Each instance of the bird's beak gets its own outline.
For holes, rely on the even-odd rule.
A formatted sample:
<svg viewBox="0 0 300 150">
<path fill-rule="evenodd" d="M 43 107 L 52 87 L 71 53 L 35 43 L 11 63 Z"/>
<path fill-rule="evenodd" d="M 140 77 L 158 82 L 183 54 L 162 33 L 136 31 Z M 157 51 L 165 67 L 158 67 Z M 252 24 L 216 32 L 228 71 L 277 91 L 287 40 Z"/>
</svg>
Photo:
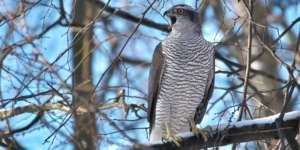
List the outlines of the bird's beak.
<svg viewBox="0 0 300 150">
<path fill-rule="evenodd" d="M 168 16 L 169 12 L 168 10 L 164 12 L 163 17 Z"/>
<path fill-rule="evenodd" d="M 177 19 L 175 15 L 173 15 L 173 11 L 169 9 L 170 10 L 165 11 L 163 15 L 163 17 L 168 16 L 170 18 L 171 24 L 168 28 L 170 31 L 175 23 L 176 23 Z"/>
</svg>

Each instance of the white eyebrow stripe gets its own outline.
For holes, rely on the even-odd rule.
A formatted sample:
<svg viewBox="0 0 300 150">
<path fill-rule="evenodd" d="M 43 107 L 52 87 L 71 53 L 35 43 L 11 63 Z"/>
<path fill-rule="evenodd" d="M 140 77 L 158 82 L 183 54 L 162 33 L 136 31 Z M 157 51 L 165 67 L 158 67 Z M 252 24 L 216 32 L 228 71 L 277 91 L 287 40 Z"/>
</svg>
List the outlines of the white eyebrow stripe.
<svg viewBox="0 0 300 150">
<path fill-rule="evenodd" d="M 194 10 L 191 6 L 183 4 L 181 4 L 173 6 L 173 8 L 178 8 L 187 9 Z"/>
</svg>

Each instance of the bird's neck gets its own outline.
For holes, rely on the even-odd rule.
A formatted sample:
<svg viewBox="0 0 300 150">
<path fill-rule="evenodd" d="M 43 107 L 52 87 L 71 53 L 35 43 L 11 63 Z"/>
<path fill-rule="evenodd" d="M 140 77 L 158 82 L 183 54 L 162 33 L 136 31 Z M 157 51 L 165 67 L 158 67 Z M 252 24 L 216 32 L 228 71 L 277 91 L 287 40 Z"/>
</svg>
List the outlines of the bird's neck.
<svg viewBox="0 0 300 150">
<path fill-rule="evenodd" d="M 168 34 L 174 37 L 178 37 L 178 38 L 182 37 L 197 36 L 203 36 L 201 28 L 197 27 L 199 28 L 190 29 L 192 28 L 188 29 L 184 28 L 182 29 L 172 28 L 172 31 Z"/>
</svg>

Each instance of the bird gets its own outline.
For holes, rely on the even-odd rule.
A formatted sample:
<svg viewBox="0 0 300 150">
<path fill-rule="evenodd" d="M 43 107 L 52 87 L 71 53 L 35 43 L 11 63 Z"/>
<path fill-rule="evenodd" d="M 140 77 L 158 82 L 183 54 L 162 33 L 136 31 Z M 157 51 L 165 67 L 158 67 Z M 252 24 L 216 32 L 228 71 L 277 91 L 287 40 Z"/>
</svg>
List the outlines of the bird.
<svg viewBox="0 0 300 150">
<path fill-rule="evenodd" d="M 179 148 L 180 146 L 178 141 L 182 141 L 181 137 L 175 135 L 179 133 L 191 132 L 198 137 L 199 133 L 207 142 L 207 138 L 203 132 L 210 128 L 209 126 L 201 130 L 195 127 L 200 124 L 203 118 L 209 101 L 212 96 L 214 88 L 214 80 L 215 62 L 214 49 L 212 44 L 204 39 L 202 31 L 201 20 L 199 13 L 189 5 L 183 4 L 173 6 L 164 12 L 163 16 L 168 16 L 172 24 L 168 27 L 171 31 L 166 38 L 157 45 L 154 51 L 150 68 L 148 88 L 148 104 L 147 119 L 150 125 L 150 134 L 149 141 L 153 143 L 162 140 L 166 140 L 171 139 Z"/>
</svg>

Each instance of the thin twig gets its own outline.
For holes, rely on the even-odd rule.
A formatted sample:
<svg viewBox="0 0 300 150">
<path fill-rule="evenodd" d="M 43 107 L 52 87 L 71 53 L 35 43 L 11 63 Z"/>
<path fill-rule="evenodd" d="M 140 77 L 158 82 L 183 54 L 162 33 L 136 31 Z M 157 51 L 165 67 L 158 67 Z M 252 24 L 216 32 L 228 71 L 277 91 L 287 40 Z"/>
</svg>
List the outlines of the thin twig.
<svg viewBox="0 0 300 150">
<path fill-rule="evenodd" d="M 93 95 L 96 89 L 102 80 L 104 76 L 107 72 L 117 60 L 118 60 L 126 46 L 131 38 L 134 34 L 136 32 L 145 16 L 148 11 L 156 1 L 157 0 L 154 0 L 151 4 L 145 11 L 146 12 L 142 13 L 143 15 L 138 24 L 132 33 L 127 40 L 117 56 L 115 58 L 111 64 L 109 65 L 100 78 L 92 92 L 88 95 L 90 96 Z"/>
</svg>

